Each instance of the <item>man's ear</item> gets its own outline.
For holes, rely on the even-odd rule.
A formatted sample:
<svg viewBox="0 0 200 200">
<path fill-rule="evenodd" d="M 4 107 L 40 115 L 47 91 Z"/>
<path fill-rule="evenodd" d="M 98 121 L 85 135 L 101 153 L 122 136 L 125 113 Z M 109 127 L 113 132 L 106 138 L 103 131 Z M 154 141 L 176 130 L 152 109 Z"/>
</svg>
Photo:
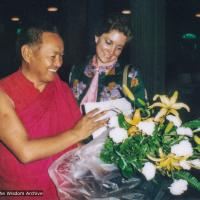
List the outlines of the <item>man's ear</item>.
<svg viewBox="0 0 200 200">
<path fill-rule="evenodd" d="M 32 51 L 31 47 L 27 45 L 23 45 L 21 48 L 21 52 L 22 58 L 23 58 L 25 62 L 29 63 L 30 61 L 30 59 L 32 55 Z"/>
<path fill-rule="evenodd" d="M 95 35 L 95 43 L 97 43 L 99 38 L 99 36 Z"/>
</svg>

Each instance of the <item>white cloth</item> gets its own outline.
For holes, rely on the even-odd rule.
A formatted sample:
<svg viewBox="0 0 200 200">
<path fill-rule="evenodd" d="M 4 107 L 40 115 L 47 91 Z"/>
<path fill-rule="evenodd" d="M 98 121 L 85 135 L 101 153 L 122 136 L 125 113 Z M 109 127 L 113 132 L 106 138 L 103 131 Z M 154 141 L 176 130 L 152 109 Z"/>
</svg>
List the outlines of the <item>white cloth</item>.
<svg viewBox="0 0 200 200">
<path fill-rule="evenodd" d="M 128 102 L 125 98 L 121 98 L 119 99 L 102 102 L 93 102 L 85 103 L 84 106 L 85 112 L 87 113 L 92 110 L 96 108 L 97 108 L 101 111 L 100 112 L 105 110 L 109 110 L 109 112 L 104 115 L 101 119 L 110 118 L 114 117 L 118 114 L 117 113 L 121 112 L 125 115 L 131 115 L 132 111 L 133 111 L 130 102 Z M 93 138 L 95 138 L 97 137 L 107 129 L 107 127 L 103 127 L 93 132 Z"/>
</svg>

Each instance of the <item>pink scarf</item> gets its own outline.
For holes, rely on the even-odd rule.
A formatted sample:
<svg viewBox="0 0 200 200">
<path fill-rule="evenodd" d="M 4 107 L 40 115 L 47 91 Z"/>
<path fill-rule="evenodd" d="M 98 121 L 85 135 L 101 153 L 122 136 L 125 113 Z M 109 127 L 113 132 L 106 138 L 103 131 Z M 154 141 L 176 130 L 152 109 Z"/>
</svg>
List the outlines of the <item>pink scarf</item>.
<svg viewBox="0 0 200 200">
<path fill-rule="evenodd" d="M 97 100 L 98 88 L 99 72 L 101 68 L 106 68 L 106 70 L 111 70 L 115 64 L 117 60 L 115 60 L 109 63 L 101 64 L 100 66 L 98 65 L 96 56 L 93 56 L 92 62 L 92 66 L 94 66 L 96 70 L 95 75 L 94 75 L 88 90 L 86 94 L 83 98 L 80 104 L 80 106 L 81 106 L 86 103 L 89 102 L 96 102 Z"/>
</svg>

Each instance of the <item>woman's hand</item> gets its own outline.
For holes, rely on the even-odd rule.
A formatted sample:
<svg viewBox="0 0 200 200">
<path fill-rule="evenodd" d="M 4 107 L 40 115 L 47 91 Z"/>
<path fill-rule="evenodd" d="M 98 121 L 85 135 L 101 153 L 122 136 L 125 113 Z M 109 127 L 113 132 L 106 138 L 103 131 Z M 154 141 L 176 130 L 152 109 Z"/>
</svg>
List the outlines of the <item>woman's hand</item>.
<svg viewBox="0 0 200 200">
<path fill-rule="evenodd" d="M 81 118 L 81 119 L 76 125 L 73 130 L 74 130 L 76 135 L 80 138 L 80 141 L 87 138 L 89 136 L 95 131 L 100 128 L 107 125 L 107 123 L 109 119 L 99 119 L 107 113 L 107 111 L 105 111 L 99 112 L 99 109 L 95 109 L 89 112 Z"/>
</svg>

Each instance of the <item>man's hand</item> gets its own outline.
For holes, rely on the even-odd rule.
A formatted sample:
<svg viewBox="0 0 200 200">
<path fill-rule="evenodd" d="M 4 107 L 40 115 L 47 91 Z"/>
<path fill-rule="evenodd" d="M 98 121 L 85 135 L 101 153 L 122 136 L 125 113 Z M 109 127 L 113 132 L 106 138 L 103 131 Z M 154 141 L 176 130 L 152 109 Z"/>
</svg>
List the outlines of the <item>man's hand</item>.
<svg viewBox="0 0 200 200">
<path fill-rule="evenodd" d="M 74 130 L 76 135 L 80 138 L 80 140 L 86 139 L 89 136 L 95 131 L 100 128 L 107 125 L 107 123 L 109 119 L 99 119 L 103 116 L 108 112 L 106 111 L 99 112 L 99 109 L 95 109 L 89 112 L 84 116 L 82 118 L 76 125 L 73 130 Z"/>
<path fill-rule="evenodd" d="M 106 125 L 107 119 L 96 121 L 106 113 L 104 112 L 97 113 L 100 111 L 97 109 L 93 110 L 83 117 L 76 125 L 73 129 L 67 130 L 54 136 L 50 137 L 46 137 L 38 139 L 29 139 L 28 134 L 23 124 L 17 114 L 16 114 L 14 105 L 12 101 L 4 92 L 0 91 L 0 136 L 0 141 L 5 144 L 12 153 L 23 163 L 28 163 L 37 160 L 45 158 L 51 156 L 64 150 L 70 146 L 79 142 L 88 137 L 94 131 L 101 127 Z"/>
</svg>

